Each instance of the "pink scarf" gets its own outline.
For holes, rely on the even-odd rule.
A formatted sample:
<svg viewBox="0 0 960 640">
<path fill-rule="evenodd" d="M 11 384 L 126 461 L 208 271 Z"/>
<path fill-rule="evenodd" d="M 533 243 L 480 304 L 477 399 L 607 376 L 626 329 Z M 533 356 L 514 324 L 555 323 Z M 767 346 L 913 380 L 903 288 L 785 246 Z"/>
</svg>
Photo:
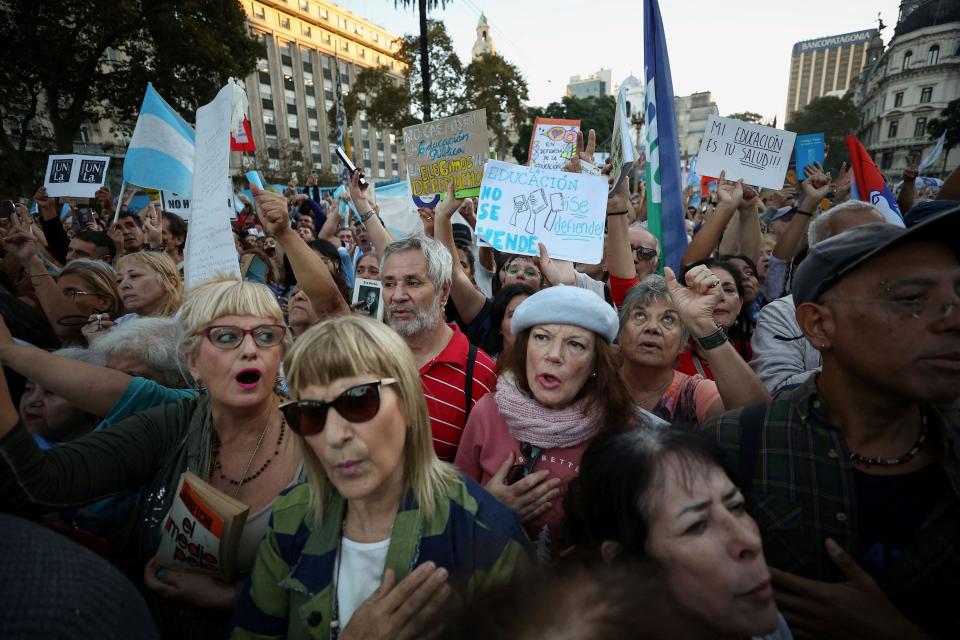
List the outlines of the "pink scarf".
<svg viewBox="0 0 960 640">
<path fill-rule="evenodd" d="M 599 430 L 602 420 L 602 415 L 586 415 L 584 411 L 588 398 L 582 398 L 564 409 L 554 410 L 544 407 L 533 398 L 519 390 L 511 376 L 503 375 L 498 379 L 495 398 L 500 414 L 506 423 L 511 434 L 517 441 L 531 444 L 544 449 L 573 447 L 587 440 Z"/>
</svg>

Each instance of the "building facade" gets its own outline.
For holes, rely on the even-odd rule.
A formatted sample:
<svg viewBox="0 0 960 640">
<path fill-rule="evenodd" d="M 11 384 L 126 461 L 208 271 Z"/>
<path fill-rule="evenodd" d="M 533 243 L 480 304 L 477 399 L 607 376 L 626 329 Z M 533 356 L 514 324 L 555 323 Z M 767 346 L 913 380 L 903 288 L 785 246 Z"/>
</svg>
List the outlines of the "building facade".
<svg viewBox="0 0 960 640">
<path fill-rule="evenodd" d="M 476 60 L 481 56 L 485 54 L 496 54 L 496 48 L 488 21 L 485 15 L 482 11 L 476 29 L 476 39 L 472 49 L 472 59 Z"/>
<path fill-rule="evenodd" d="M 711 115 L 719 115 L 719 110 L 710 92 L 700 92 L 685 96 L 675 96 L 675 106 L 676 124 L 680 155 L 688 154 L 692 155 L 698 153 L 704 133 Z"/>
<path fill-rule="evenodd" d="M 904 168 L 916 163 L 936 144 L 927 133 L 927 126 L 931 120 L 938 117 L 950 101 L 960 97 L 960 4 L 953 0 L 935 0 L 924 2 L 913 0 L 902 3 L 900 16 L 893 38 L 874 64 L 863 72 L 851 89 L 851 95 L 861 114 L 858 136 L 881 170 L 889 179 L 898 179 Z M 925 175 L 942 177 L 960 164 L 960 148 L 953 148 L 925 171 Z"/>
<path fill-rule="evenodd" d="M 790 114 L 801 109 L 814 99 L 827 95 L 843 95 L 868 61 L 868 48 L 882 46 L 878 29 L 868 29 L 860 31 L 819 38 L 795 43 L 792 51 L 789 75 L 786 120 L 790 119 Z"/>
<path fill-rule="evenodd" d="M 403 64 L 397 59 L 398 39 L 382 28 L 330 2 L 312 0 L 244 0 L 250 31 L 266 45 L 267 56 L 258 61 L 256 72 L 244 80 L 250 106 L 250 120 L 259 160 L 265 155 L 271 172 L 290 173 L 300 166 L 303 173 L 327 171 L 337 175 L 341 168 L 335 153 L 337 144 L 330 141 L 329 131 L 336 129 L 336 122 L 330 122 L 327 114 L 334 105 L 337 65 L 343 94 L 348 93 L 357 74 L 363 67 L 382 67 L 403 83 Z M 396 132 L 373 127 L 361 112 L 348 128 L 354 161 L 374 180 L 385 180 L 404 176 L 402 153 Z M 233 154 L 232 165 L 243 164 L 244 160 Z"/>
<path fill-rule="evenodd" d="M 567 86 L 566 95 L 578 98 L 605 96 L 613 95 L 612 69 L 602 69 L 588 76 L 572 76 Z"/>
</svg>

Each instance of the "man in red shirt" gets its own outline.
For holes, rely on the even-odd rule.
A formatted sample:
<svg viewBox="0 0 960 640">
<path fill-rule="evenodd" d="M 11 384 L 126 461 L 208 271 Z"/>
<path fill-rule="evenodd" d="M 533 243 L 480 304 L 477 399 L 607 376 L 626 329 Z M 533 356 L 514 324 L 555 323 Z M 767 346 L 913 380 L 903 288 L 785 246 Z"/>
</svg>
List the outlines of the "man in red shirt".
<svg viewBox="0 0 960 640">
<path fill-rule="evenodd" d="M 422 236 L 411 236 L 391 242 L 383 252 L 381 274 L 386 323 L 403 337 L 412 351 L 419 370 L 430 417 L 435 451 L 442 461 L 453 462 L 469 411 L 481 396 L 495 389 L 496 381 L 493 362 L 487 354 L 471 345 L 455 324 L 445 324 L 443 310 L 450 292 L 452 276 L 452 259 L 446 248 L 438 241 Z"/>
</svg>

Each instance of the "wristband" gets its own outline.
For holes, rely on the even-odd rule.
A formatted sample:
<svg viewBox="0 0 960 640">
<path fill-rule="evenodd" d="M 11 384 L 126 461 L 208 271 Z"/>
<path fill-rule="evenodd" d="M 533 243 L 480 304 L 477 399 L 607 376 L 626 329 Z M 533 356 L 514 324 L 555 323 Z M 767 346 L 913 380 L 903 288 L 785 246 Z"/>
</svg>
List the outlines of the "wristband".
<svg viewBox="0 0 960 640">
<path fill-rule="evenodd" d="M 794 213 L 797 214 L 813 218 L 813 213 L 811 212 L 807 212 L 799 209 L 795 209 Z"/>
<path fill-rule="evenodd" d="M 696 340 L 700 347 L 705 351 L 719 347 L 728 342 L 728 337 L 721 327 L 717 327 L 717 329 L 712 333 L 702 337 L 697 337 Z"/>
<path fill-rule="evenodd" d="M 365 224 L 375 213 L 374 209 L 371 209 L 361 216 L 361 222 Z"/>
<path fill-rule="evenodd" d="M 626 211 L 620 211 L 616 212 L 609 212 L 605 214 L 608 216 L 617 216 L 626 215 L 630 212 Z"/>
</svg>

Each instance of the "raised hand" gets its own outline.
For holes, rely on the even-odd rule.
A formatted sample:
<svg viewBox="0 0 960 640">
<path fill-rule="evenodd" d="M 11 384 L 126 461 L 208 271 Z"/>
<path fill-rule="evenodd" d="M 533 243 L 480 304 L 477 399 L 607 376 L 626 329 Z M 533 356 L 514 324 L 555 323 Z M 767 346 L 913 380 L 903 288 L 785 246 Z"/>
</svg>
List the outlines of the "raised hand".
<svg viewBox="0 0 960 640">
<path fill-rule="evenodd" d="M 460 206 L 459 213 L 465 220 L 470 227 L 475 230 L 477 222 L 476 213 L 476 206 L 472 198 L 467 198 L 463 200 L 463 204 Z"/>
<path fill-rule="evenodd" d="M 434 218 L 434 210 L 427 207 L 418 207 L 417 210 L 423 224 L 424 234 L 431 238 L 434 237 L 434 229 L 435 225 Z"/>
<path fill-rule="evenodd" d="M 153 203 L 150 203 L 139 213 L 144 223 L 145 240 L 148 246 L 153 247 L 159 247 L 162 243 L 162 216 Z"/>
<path fill-rule="evenodd" d="M 370 209 L 369 200 L 366 196 L 365 191 L 369 184 L 365 187 L 360 185 L 359 180 L 365 175 L 359 168 L 351 174 L 349 184 L 349 194 L 359 214 L 362 215 Z"/>
<path fill-rule="evenodd" d="M 281 194 L 270 191 L 263 191 L 251 184 L 251 192 L 256 203 L 257 211 L 265 232 L 279 239 L 283 236 L 294 232 L 290 224 L 286 197 Z"/>
<path fill-rule="evenodd" d="M 784 188 L 774 192 L 771 196 L 771 206 L 777 209 L 779 209 L 787 205 L 792 201 L 795 200 L 796 194 L 796 189 L 790 186 L 785 186 Z"/>
<path fill-rule="evenodd" d="M 576 281 L 574 264 L 569 261 L 550 258 L 547 249 L 543 243 L 538 243 L 540 268 L 542 274 L 547 281 L 552 285 L 564 284 L 565 285 L 574 285 Z"/>
<path fill-rule="evenodd" d="M 704 337 L 715 332 L 717 328 L 713 315 L 714 310 L 723 297 L 719 279 L 705 266 L 699 265 L 690 269 L 685 275 L 686 287 L 681 286 L 672 270 L 668 266 L 664 271 L 664 277 L 678 314 L 690 333 L 696 338 Z"/>
<path fill-rule="evenodd" d="M 744 195 L 744 186 L 742 180 L 734 182 L 725 180 L 725 171 L 722 171 L 718 181 L 717 194 L 719 203 L 731 206 L 734 209 L 738 209 L 743 201 Z"/>
<path fill-rule="evenodd" d="M 108 189 L 101 187 L 94 195 L 95 199 L 99 202 L 102 211 L 109 214 L 114 212 L 115 208 L 113 202 L 112 195 Z"/>
<path fill-rule="evenodd" d="M 418 208 L 418 212 L 423 216 L 428 216 L 431 220 L 430 226 L 433 227 L 432 218 L 441 216 L 450 217 L 460 208 L 464 205 L 464 199 L 456 199 L 453 183 L 448 184 L 446 192 L 446 197 L 439 202 L 434 210 L 424 207 Z"/>
<path fill-rule="evenodd" d="M 835 192 L 834 204 L 838 204 L 848 199 L 851 192 L 852 184 L 852 172 L 849 171 L 846 162 L 843 162 L 840 169 L 837 177 L 833 183 L 833 188 Z"/>
<path fill-rule="evenodd" d="M 56 207 L 54 199 L 48 196 L 46 188 L 42 186 L 37 189 L 32 199 L 37 203 L 38 209 L 40 211 L 44 218 L 51 218 L 57 215 L 56 211 Z"/>
<path fill-rule="evenodd" d="M 815 163 L 814 165 L 808 165 L 804 170 L 808 177 L 802 182 L 801 186 L 804 196 L 805 202 L 804 206 L 817 206 L 830 190 L 832 184 L 831 175 L 822 171 L 819 164 Z"/>
</svg>

